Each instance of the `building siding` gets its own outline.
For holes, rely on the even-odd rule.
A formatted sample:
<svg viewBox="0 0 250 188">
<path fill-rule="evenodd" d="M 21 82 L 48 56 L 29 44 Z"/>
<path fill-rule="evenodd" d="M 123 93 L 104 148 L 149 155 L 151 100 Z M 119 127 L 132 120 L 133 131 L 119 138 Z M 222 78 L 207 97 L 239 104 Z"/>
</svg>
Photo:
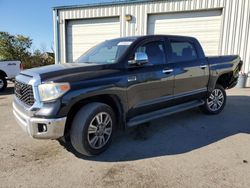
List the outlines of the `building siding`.
<svg viewBox="0 0 250 188">
<path fill-rule="evenodd" d="M 58 49 L 56 49 L 56 53 L 58 53 L 58 62 L 64 63 L 66 58 L 65 37 L 66 25 L 65 27 L 66 20 L 79 19 L 119 16 L 120 18 L 121 37 L 125 36 L 142 35 L 147 35 L 147 30 L 148 14 L 155 14 L 173 12 L 192 11 L 212 9 L 222 9 L 222 24 L 219 48 L 219 55 L 239 54 L 244 62 L 243 71 L 246 72 L 250 71 L 250 44 L 248 41 L 250 38 L 250 30 L 249 26 L 250 18 L 250 1 L 246 0 L 167 0 L 165 1 L 159 1 L 141 2 L 130 4 L 123 4 L 92 7 L 77 7 L 57 9 L 53 11 L 58 11 L 58 21 L 59 25 L 58 34 L 59 41 L 58 42 Z M 129 22 L 125 21 L 124 17 L 127 13 L 133 16 L 133 20 Z"/>
</svg>

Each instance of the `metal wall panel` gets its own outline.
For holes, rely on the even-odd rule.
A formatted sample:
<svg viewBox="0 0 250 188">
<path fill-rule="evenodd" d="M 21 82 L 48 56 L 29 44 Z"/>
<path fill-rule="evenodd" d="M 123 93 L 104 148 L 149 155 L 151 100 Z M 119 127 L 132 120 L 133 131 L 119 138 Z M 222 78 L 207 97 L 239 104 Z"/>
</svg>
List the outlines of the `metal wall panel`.
<svg viewBox="0 0 250 188">
<path fill-rule="evenodd" d="M 65 45 L 65 20 L 80 19 L 103 17 L 109 17 L 120 16 L 120 36 L 143 35 L 147 35 L 147 30 L 148 14 L 154 14 L 172 12 L 192 11 L 214 9 L 222 8 L 222 27 L 220 35 L 219 55 L 235 54 L 239 54 L 242 58 L 244 62 L 243 70 L 246 72 L 250 71 L 250 44 L 248 41 L 250 38 L 250 30 L 249 26 L 250 18 L 250 0 L 166 0 L 164 1 L 149 1 L 134 3 L 119 3 L 118 5 L 112 4 L 106 6 L 70 7 L 56 9 L 53 11 L 58 11 L 58 21 L 59 25 L 58 34 L 59 41 L 58 42 L 58 49 L 55 49 L 58 56 L 59 62 L 65 62 L 65 54 L 66 50 Z M 125 21 L 124 17 L 127 13 L 133 15 L 133 20 L 129 22 Z M 53 21 L 56 22 L 56 17 Z"/>
</svg>

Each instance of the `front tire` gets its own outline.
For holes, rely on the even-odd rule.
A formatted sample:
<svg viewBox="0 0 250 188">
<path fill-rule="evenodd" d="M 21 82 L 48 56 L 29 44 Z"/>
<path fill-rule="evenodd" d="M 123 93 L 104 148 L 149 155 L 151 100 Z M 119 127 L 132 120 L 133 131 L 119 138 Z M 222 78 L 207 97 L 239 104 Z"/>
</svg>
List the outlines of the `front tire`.
<svg viewBox="0 0 250 188">
<path fill-rule="evenodd" d="M 212 92 L 206 97 L 205 102 L 205 103 L 201 108 L 202 111 L 207 114 L 213 114 L 211 115 L 218 114 L 224 109 L 226 102 L 226 98 L 227 98 L 225 90 L 221 85 L 216 85 L 216 86 Z"/>
<path fill-rule="evenodd" d="M 7 81 L 5 77 L 1 75 L 0 76 L 0 92 L 4 91 L 6 89 L 7 85 Z"/>
<path fill-rule="evenodd" d="M 97 155 L 105 151 L 109 146 L 111 142 L 114 128 L 115 124 L 115 116 L 113 111 L 111 107 L 102 103 L 97 102 L 91 103 L 86 105 L 80 109 L 73 120 L 73 121 L 70 133 L 70 138 L 72 145 L 76 151 L 84 155 L 89 156 Z"/>
</svg>

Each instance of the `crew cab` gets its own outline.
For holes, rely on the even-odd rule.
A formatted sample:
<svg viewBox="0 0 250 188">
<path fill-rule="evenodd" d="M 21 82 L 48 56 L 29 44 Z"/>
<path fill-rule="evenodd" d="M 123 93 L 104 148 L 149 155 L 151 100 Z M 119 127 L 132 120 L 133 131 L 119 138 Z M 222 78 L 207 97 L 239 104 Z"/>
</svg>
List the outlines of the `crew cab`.
<svg viewBox="0 0 250 188">
<path fill-rule="evenodd" d="M 153 35 L 149 36 L 130 37 L 107 40 L 92 48 L 81 56 L 74 63 L 57 64 L 23 71 L 16 77 L 15 94 L 13 105 L 13 111 L 17 121 L 25 131 L 34 138 L 43 139 L 57 139 L 62 138 L 71 143 L 77 152 L 87 156 L 96 155 L 106 150 L 110 143 L 115 129 L 122 129 L 135 126 L 167 115 L 197 107 L 207 114 L 217 114 L 222 111 L 226 103 L 226 90 L 235 86 L 242 66 L 242 62 L 239 56 L 235 55 L 215 57 L 206 57 L 200 44 L 195 38 L 180 36 Z"/>
<path fill-rule="evenodd" d="M 19 74 L 22 69 L 22 65 L 20 61 L 0 61 L 0 92 L 4 91 L 6 89 L 7 85 L 7 80 L 12 80 Z"/>
</svg>

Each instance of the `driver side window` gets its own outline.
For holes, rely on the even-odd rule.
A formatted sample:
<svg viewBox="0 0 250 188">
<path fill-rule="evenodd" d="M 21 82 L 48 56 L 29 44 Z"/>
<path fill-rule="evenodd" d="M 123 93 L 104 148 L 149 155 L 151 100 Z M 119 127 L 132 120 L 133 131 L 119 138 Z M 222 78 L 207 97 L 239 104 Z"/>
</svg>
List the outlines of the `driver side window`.
<svg viewBox="0 0 250 188">
<path fill-rule="evenodd" d="M 143 45 L 138 47 L 135 52 L 143 52 L 147 54 L 148 58 L 150 64 L 156 65 L 161 64 L 165 64 L 166 62 L 165 46 L 163 41 L 155 41 L 151 42 L 144 44 Z"/>
</svg>

